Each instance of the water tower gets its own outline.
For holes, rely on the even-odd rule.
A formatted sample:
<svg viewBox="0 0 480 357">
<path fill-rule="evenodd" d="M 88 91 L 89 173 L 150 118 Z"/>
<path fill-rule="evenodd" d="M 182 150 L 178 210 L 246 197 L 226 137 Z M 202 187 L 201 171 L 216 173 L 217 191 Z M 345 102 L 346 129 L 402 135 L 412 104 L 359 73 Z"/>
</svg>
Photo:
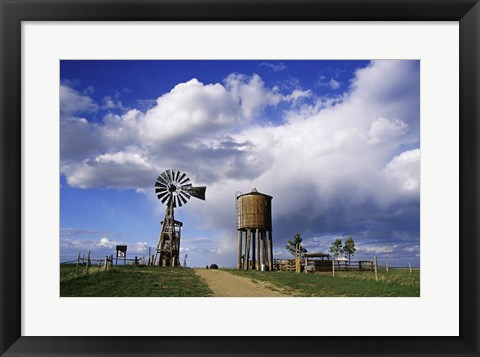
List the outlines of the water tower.
<svg viewBox="0 0 480 357">
<path fill-rule="evenodd" d="M 249 270 L 247 269 L 259 270 L 264 269 L 273 270 L 273 254 L 272 231 L 271 206 L 271 201 L 273 197 L 259 192 L 254 188 L 250 193 L 242 194 L 237 192 L 236 199 L 238 242 L 237 269 Z"/>
</svg>

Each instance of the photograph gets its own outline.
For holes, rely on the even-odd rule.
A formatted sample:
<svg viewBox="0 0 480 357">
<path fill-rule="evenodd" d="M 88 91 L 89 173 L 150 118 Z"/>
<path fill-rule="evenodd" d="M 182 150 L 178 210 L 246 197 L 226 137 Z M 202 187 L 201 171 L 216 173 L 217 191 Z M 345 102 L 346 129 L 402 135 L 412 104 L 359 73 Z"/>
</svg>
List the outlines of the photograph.
<svg viewBox="0 0 480 357">
<path fill-rule="evenodd" d="M 420 59 L 297 60 L 267 59 L 257 60 L 109 60 L 63 59 L 59 61 L 60 167 L 59 293 L 61 298 L 80 297 L 402 297 L 420 298 L 421 262 L 420 209 L 421 178 L 420 173 L 420 79 L 421 63 Z"/>
</svg>

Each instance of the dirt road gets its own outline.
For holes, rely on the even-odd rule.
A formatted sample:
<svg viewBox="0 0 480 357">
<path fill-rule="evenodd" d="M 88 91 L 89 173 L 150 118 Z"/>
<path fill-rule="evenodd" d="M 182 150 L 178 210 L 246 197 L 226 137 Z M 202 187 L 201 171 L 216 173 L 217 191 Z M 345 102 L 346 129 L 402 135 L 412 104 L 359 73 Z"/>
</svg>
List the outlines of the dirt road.
<svg viewBox="0 0 480 357">
<path fill-rule="evenodd" d="M 205 280 L 214 293 L 215 297 L 284 297 L 290 295 L 285 295 L 278 291 L 275 291 L 270 287 L 264 283 L 260 282 L 254 282 L 247 278 L 237 276 L 224 271 L 213 269 L 195 269 L 196 274 Z"/>
</svg>

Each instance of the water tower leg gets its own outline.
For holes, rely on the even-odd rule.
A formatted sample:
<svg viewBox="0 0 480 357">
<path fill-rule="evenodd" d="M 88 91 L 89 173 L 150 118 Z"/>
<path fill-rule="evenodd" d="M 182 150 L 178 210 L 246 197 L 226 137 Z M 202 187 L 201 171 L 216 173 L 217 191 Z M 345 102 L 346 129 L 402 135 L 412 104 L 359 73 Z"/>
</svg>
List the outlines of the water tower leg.
<svg viewBox="0 0 480 357">
<path fill-rule="evenodd" d="M 247 237 L 245 253 L 245 270 L 248 270 L 249 268 L 250 249 L 250 246 L 252 233 L 250 229 L 248 229 L 247 232 Z"/>
<path fill-rule="evenodd" d="M 258 264 L 256 260 L 256 242 L 258 238 L 259 232 L 258 228 L 257 230 L 256 228 L 255 234 L 252 241 L 252 270 L 256 270 Z"/>
<path fill-rule="evenodd" d="M 265 257 L 265 262 L 266 270 L 269 270 L 270 266 L 269 257 L 269 245 L 268 241 L 267 232 L 265 232 L 264 235 L 264 245 L 265 253 L 264 251 Z"/>
<path fill-rule="evenodd" d="M 261 255 L 261 260 L 262 264 L 265 264 L 265 243 L 264 245 L 265 236 L 264 232 L 262 232 L 260 241 Z"/>
<path fill-rule="evenodd" d="M 273 271 L 273 244 L 272 235 L 272 231 L 270 231 L 268 232 L 269 238 L 269 251 L 270 255 L 269 264 L 269 270 L 272 271 Z"/>
<path fill-rule="evenodd" d="M 242 231 L 240 230 L 238 230 L 238 247 L 237 264 L 237 269 L 241 269 L 241 264 L 242 246 Z"/>
<path fill-rule="evenodd" d="M 261 251 L 260 244 L 260 237 L 261 231 L 256 237 L 256 241 L 255 243 L 257 248 L 256 251 L 256 262 L 257 262 L 256 266 L 257 270 L 261 270 L 260 249 Z"/>
</svg>

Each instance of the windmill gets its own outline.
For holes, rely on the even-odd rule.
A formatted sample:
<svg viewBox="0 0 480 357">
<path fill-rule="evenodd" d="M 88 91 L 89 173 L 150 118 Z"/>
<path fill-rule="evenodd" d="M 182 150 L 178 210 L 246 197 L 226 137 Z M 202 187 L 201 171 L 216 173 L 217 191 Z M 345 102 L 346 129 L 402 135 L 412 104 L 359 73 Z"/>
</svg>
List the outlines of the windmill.
<svg viewBox="0 0 480 357">
<path fill-rule="evenodd" d="M 194 197 L 205 201 L 205 196 L 206 186 L 194 187 L 186 174 L 174 169 L 169 169 L 158 176 L 155 185 L 155 192 L 159 200 L 166 205 L 165 217 L 161 224 L 161 230 L 153 263 L 153 265 L 172 266 L 180 266 L 179 256 L 180 248 L 180 234 L 182 223 L 174 219 L 174 208 L 179 207 L 187 203 L 190 198 Z"/>
</svg>

